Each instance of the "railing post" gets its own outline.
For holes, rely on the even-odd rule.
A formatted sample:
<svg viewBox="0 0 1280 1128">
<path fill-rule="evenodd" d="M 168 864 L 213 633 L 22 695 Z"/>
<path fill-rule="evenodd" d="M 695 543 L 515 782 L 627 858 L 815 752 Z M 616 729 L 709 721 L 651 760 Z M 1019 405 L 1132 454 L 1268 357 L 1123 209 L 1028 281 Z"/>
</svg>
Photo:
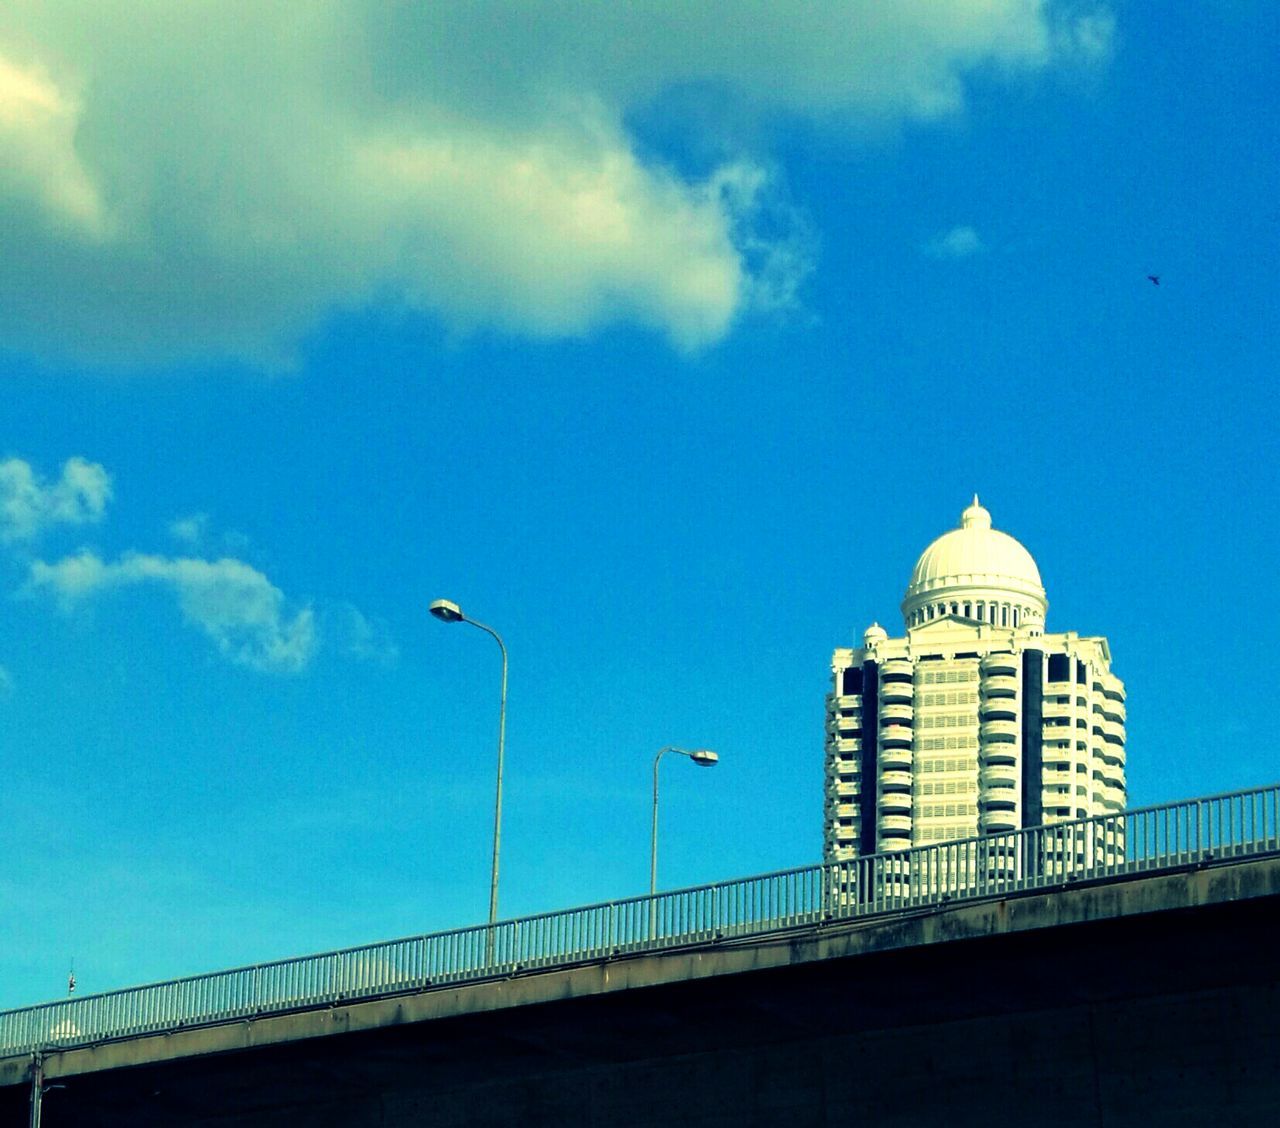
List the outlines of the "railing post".
<svg viewBox="0 0 1280 1128">
<path fill-rule="evenodd" d="M 42 1102 L 44 1090 L 43 1077 L 43 1055 L 37 1051 L 32 1054 L 31 1082 L 30 1099 L 29 1122 L 30 1128 L 40 1128 L 42 1112 Z"/>
</svg>

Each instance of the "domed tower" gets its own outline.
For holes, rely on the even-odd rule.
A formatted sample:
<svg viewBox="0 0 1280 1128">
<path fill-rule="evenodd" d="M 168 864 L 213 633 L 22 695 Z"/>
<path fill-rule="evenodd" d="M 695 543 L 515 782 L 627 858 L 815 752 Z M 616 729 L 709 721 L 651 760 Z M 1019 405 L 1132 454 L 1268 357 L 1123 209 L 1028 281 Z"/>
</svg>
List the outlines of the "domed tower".
<svg viewBox="0 0 1280 1128">
<path fill-rule="evenodd" d="M 916 561 L 901 605 L 906 636 L 893 639 L 876 623 L 866 630 L 860 647 L 836 649 L 832 660 L 833 688 L 827 699 L 824 853 L 829 861 L 1122 810 L 1125 804 L 1124 685 L 1110 672 L 1110 648 L 1105 637 L 1044 633 L 1048 601 L 1035 560 L 1019 540 L 992 527 L 991 515 L 975 496 L 955 527 L 933 540 Z"/>
<path fill-rule="evenodd" d="M 901 607 L 907 629 L 949 615 L 1042 634 L 1048 605 L 1037 564 L 1023 545 L 1011 536 L 992 527 L 991 516 L 974 495 L 972 504 L 962 512 L 960 526 L 935 539 L 922 553 L 913 570 Z"/>
</svg>

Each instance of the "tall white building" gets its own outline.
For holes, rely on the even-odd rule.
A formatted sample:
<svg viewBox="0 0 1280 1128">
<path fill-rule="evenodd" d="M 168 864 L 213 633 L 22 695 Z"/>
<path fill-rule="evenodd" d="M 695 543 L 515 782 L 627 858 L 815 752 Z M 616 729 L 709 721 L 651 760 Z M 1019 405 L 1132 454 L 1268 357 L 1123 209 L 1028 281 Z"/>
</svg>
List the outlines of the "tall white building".
<svg viewBox="0 0 1280 1128">
<path fill-rule="evenodd" d="M 877 623 L 866 630 L 861 647 L 835 649 L 832 661 L 833 687 L 827 698 L 824 855 L 829 861 L 1121 810 L 1125 804 L 1125 696 L 1122 682 L 1110 672 L 1111 654 L 1105 637 L 1044 633 L 1047 600 L 1035 560 L 1016 539 L 991 527 L 991 516 L 975 497 L 958 526 L 930 543 L 916 563 L 902 604 L 906 637 L 891 638 Z"/>
</svg>

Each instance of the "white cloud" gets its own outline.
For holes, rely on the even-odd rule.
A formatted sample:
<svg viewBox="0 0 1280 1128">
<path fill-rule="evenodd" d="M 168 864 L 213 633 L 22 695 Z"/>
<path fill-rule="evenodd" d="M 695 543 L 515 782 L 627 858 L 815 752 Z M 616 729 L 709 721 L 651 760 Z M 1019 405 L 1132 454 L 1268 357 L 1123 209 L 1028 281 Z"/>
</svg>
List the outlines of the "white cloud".
<svg viewBox="0 0 1280 1128">
<path fill-rule="evenodd" d="M 680 348 L 696 348 L 720 337 L 741 305 L 745 283 L 742 259 L 732 241 L 729 209 L 713 183 L 692 186 L 659 169 L 645 169 L 608 122 L 587 120 L 585 134 L 568 142 L 496 136 L 485 130 L 458 131 L 437 137 L 372 142 L 360 151 L 361 179 L 377 184 L 399 211 L 426 225 L 402 240 L 400 283 L 411 303 L 428 308 L 449 308 L 454 319 L 464 324 L 492 322 L 541 334 L 576 334 L 624 316 L 665 331 Z"/>
<path fill-rule="evenodd" d="M 102 199 L 76 154 L 74 143 L 81 113 L 79 100 L 53 82 L 39 65 L 22 67 L 0 56 L 0 151 L 6 158 L 0 162 L 0 193 L 35 205 L 45 221 L 61 234 L 98 237 L 106 234 L 106 217 Z"/>
<path fill-rule="evenodd" d="M 66 611 L 110 590 L 152 583 L 173 590 L 185 620 L 198 628 L 216 644 L 220 652 L 236 663 L 264 672 L 296 673 L 308 666 L 317 644 L 313 611 L 308 607 L 288 613 L 284 594 L 262 573 L 243 562 L 229 557 L 214 561 L 131 553 L 110 564 L 86 549 L 52 564 L 41 561 L 32 562 L 28 585 L 30 591 L 47 591 L 56 597 Z"/>
<path fill-rule="evenodd" d="M 51 482 L 44 480 L 27 461 L 17 458 L 0 461 L 0 541 L 10 542 L 33 539 L 56 524 L 82 525 L 100 521 L 112 494 L 111 478 L 102 466 L 74 456 L 65 462 L 59 478 Z"/>
<path fill-rule="evenodd" d="M 925 245 L 924 252 L 932 257 L 956 259 L 972 256 L 985 250 L 985 246 L 978 233 L 972 226 L 955 226 Z"/>
<path fill-rule="evenodd" d="M 503 0 L 394 5 L 365 0 L 320 0 L 303 6 L 220 1 L 72 0 L 55 6 L 18 0 L 0 10 L 0 346 L 125 364 L 221 353 L 286 364 L 298 339 L 333 310 L 387 299 L 437 315 L 454 328 L 487 325 L 544 335 L 580 334 L 617 321 L 648 325 L 684 349 L 714 343 L 747 311 L 789 305 L 812 264 L 812 240 L 777 201 L 776 181 L 741 156 L 696 176 L 674 170 L 637 144 L 625 122 L 666 90 L 697 85 L 749 112 L 809 114 L 831 129 L 850 122 L 928 120 L 963 110 L 969 73 L 1037 70 L 1071 57 L 1104 53 L 1112 32 L 1105 8 L 1082 17 L 1048 0 L 728 0 L 542 4 Z"/>
</svg>

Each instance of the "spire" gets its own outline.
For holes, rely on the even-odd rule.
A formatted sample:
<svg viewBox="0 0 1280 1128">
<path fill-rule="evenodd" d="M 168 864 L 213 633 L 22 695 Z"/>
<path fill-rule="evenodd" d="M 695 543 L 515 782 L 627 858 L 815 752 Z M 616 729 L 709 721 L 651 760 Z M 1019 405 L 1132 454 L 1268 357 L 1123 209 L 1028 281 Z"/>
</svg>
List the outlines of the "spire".
<svg viewBox="0 0 1280 1128">
<path fill-rule="evenodd" d="M 982 506 L 975 492 L 972 504 L 962 512 L 960 527 L 964 529 L 991 529 L 991 517 L 989 511 Z"/>
</svg>

